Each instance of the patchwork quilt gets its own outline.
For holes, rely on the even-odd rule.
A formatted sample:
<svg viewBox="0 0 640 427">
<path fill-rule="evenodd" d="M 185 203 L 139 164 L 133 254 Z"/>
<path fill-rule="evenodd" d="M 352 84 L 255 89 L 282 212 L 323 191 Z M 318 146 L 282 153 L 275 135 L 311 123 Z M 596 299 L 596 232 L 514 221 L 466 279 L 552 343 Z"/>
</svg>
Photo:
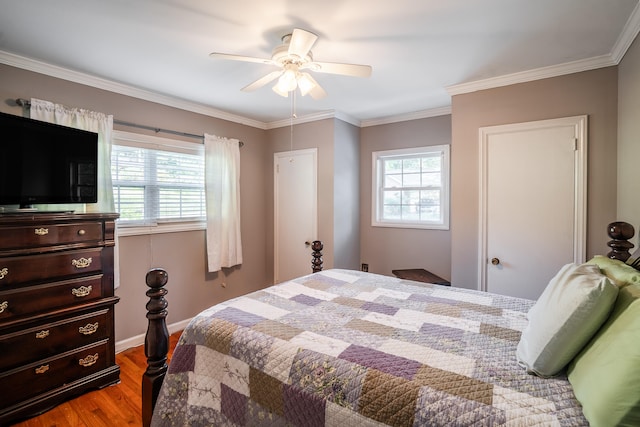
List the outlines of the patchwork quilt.
<svg viewBox="0 0 640 427">
<path fill-rule="evenodd" d="M 469 290 L 427 284 L 356 271 L 334 269 L 313 274 L 230 300 L 205 310 L 193 319 L 182 335 L 173 355 L 151 422 L 155 426 L 574 426 L 588 425 L 565 375 L 546 380 L 527 374 L 516 362 L 515 351 L 532 301 Z"/>
</svg>

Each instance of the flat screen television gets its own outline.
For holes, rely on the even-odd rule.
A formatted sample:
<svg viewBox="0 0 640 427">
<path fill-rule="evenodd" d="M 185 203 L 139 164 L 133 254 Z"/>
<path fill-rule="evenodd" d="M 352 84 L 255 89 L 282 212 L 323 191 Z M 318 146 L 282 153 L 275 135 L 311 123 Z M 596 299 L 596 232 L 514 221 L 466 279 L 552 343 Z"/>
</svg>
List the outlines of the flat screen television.
<svg viewBox="0 0 640 427">
<path fill-rule="evenodd" d="M 6 211 L 14 207 L 21 209 L 30 209 L 35 204 L 58 204 L 97 203 L 98 143 L 98 133 L 91 132 L 4 113 L 0 113 L 0 205 Z"/>
</svg>

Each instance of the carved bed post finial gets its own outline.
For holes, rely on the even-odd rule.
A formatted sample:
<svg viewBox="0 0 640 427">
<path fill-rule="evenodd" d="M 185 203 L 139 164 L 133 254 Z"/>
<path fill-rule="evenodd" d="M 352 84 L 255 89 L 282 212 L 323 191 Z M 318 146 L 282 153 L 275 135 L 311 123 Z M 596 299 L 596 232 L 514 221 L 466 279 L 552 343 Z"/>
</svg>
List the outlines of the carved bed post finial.
<svg viewBox="0 0 640 427">
<path fill-rule="evenodd" d="M 612 249 L 607 255 L 609 258 L 621 260 L 626 262 L 630 255 L 629 249 L 633 248 L 634 245 L 628 241 L 634 236 L 635 232 L 634 228 L 631 224 L 624 222 L 613 222 L 608 225 L 608 236 L 613 239 L 606 244 Z"/>
<path fill-rule="evenodd" d="M 318 240 L 313 241 L 311 246 L 312 250 L 312 270 L 314 273 L 317 272 L 322 271 L 323 267 L 322 252 L 323 247 L 323 243 Z"/>
<path fill-rule="evenodd" d="M 146 284 L 150 289 L 145 294 L 150 298 L 146 306 L 147 311 L 148 327 L 145 338 L 145 354 L 147 358 L 147 367 L 142 379 L 142 411 L 143 425 L 146 427 L 150 425 L 154 407 L 165 375 L 167 371 L 167 360 L 169 340 L 169 333 L 166 325 L 167 307 L 168 303 L 164 297 L 168 292 L 164 287 L 169 279 L 166 271 L 158 268 L 150 270 L 146 275 Z"/>
</svg>

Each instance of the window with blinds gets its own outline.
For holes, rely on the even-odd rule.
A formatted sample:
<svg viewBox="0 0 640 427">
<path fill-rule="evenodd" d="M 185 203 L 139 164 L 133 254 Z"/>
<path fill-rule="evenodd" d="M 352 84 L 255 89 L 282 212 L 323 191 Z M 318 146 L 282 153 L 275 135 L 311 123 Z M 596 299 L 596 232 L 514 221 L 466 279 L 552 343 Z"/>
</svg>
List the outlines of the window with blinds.
<svg viewBox="0 0 640 427">
<path fill-rule="evenodd" d="M 204 150 L 202 144 L 186 142 L 144 135 L 131 134 L 124 132 L 114 132 L 114 143 L 112 148 L 111 163 L 112 180 L 115 206 L 120 218 L 120 225 L 157 225 L 163 222 L 190 221 L 202 221 L 206 218 L 204 180 Z"/>
</svg>

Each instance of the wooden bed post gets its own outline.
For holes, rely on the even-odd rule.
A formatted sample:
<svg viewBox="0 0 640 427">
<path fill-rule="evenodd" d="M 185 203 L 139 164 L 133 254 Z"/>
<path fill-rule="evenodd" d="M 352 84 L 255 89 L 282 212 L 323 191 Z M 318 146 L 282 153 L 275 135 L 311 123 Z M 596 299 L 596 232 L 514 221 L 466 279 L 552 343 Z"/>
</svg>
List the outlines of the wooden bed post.
<svg viewBox="0 0 640 427">
<path fill-rule="evenodd" d="M 164 297 L 168 292 L 164 287 L 169 279 L 166 271 L 158 268 L 150 270 L 146 275 L 146 284 L 150 289 L 145 294 L 150 298 L 146 306 L 147 311 L 148 327 L 145 338 L 145 354 L 147 358 L 147 367 L 142 379 L 142 412 L 143 426 L 148 427 L 151 422 L 153 411 L 162 383 L 167 371 L 167 360 L 169 340 L 169 333 L 166 325 L 167 307 L 168 303 Z"/>
<path fill-rule="evenodd" d="M 323 247 L 323 243 L 318 240 L 313 241 L 311 246 L 312 250 L 312 270 L 314 273 L 317 272 L 322 271 L 323 267 L 322 252 Z"/>
<path fill-rule="evenodd" d="M 613 222 L 608 225 L 608 236 L 613 239 L 606 244 L 612 249 L 607 255 L 607 257 L 620 260 L 626 262 L 631 255 L 629 251 L 634 245 L 628 241 L 634 236 L 635 232 L 634 227 L 630 224 L 626 222 Z"/>
</svg>

